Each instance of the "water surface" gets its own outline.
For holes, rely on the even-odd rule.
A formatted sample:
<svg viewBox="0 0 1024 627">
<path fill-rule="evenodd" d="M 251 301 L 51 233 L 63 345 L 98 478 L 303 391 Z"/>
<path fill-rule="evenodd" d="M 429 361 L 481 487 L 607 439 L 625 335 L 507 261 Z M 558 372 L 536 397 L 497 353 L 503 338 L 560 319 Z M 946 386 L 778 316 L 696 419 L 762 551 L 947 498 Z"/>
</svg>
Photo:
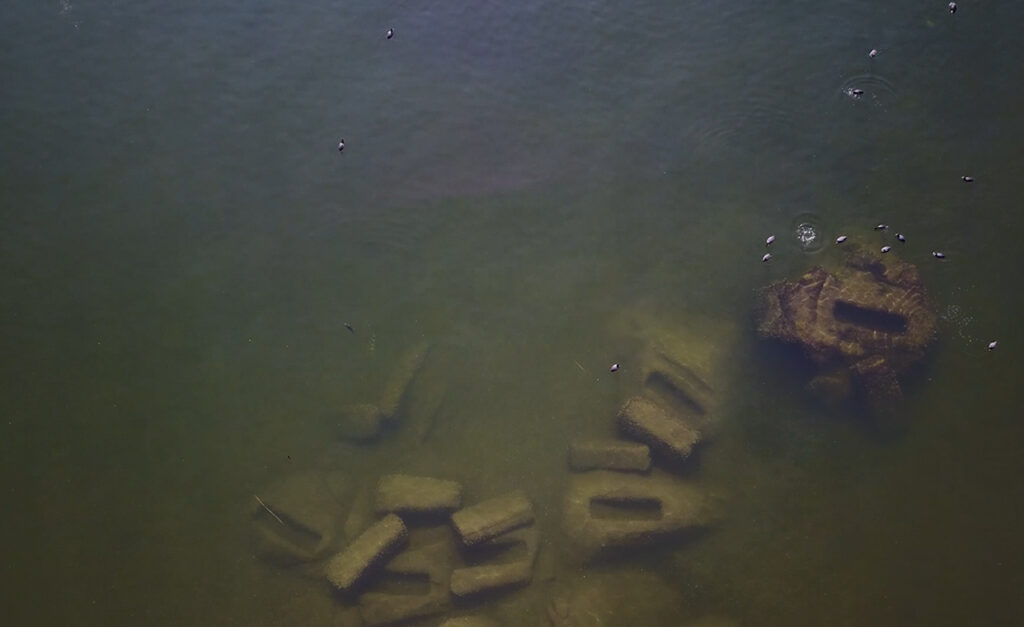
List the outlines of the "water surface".
<svg viewBox="0 0 1024 627">
<path fill-rule="evenodd" d="M 288 473 L 333 464 L 363 483 L 396 469 L 461 477 L 477 499 L 526 484 L 550 543 L 557 543 L 567 440 L 605 432 L 628 389 L 605 371 L 617 357 L 608 344 L 609 322 L 624 311 L 644 309 L 685 328 L 711 317 L 734 327 L 721 432 L 701 463 L 700 480 L 730 496 L 729 516 L 714 534 L 615 566 L 664 585 L 668 615 L 625 601 L 607 621 L 675 625 L 709 612 L 752 625 L 1012 624 L 1021 611 L 1020 439 L 1018 255 L 1024 50 L 1017 32 L 1024 10 L 1014 3 L 964 2 L 953 16 L 944 4 L 692 2 L 345 3 L 86 2 L 12 3 L 1 26 L 0 321 L 2 344 L 3 601 L 12 624 L 227 625 L 334 624 L 339 611 L 320 583 L 264 564 L 252 555 L 247 508 L 253 494 Z M 800 251 L 791 229 L 809 214 L 829 239 L 842 231 L 874 243 L 871 225 L 884 221 L 908 235 L 901 255 L 918 265 L 944 322 L 939 343 L 908 389 L 905 433 L 881 437 L 855 410 L 836 416 L 803 395 L 806 367 L 753 338 L 751 316 L 757 287 L 800 272 L 823 258 Z M 373 396 L 406 348 L 425 337 L 436 345 L 424 383 L 444 392 L 442 417 L 425 446 L 397 438 L 391 450 L 343 448 L 324 415 Z M 536 624 L 547 587 L 589 576 L 551 551 L 554 577 L 487 606 L 511 624 Z M 771 264 L 760 263 L 767 234 L 778 235 Z"/>
</svg>

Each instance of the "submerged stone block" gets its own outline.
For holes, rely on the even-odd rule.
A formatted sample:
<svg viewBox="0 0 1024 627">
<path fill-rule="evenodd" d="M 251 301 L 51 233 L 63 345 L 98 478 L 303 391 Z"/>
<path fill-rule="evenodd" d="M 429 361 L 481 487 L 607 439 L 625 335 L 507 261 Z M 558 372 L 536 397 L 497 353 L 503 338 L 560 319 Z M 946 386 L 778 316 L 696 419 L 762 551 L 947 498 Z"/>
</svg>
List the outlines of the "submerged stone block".
<svg viewBox="0 0 1024 627">
<path fill-rule="evenodd" d="M 344 496 L 345 488 L 336 486 L 329 476 L 311 472 L 293 475 L 276 482 L 254 496 L 250 508 L 256 552 L 266 560 L 283 564 L 314 561 L 325 556 L 337 546 L 340 536 L 340 522 L 345 512 L 340 500 Z"/>
<path fill-rule="evenodd" d="M 694 427 L 700 427 L 711 410 L 714 402 L 714 390 L 695 370 L 682 361 L 669 355 L 654 347 L 649 347 L 644 353 L 641 366 L 644 387 L 647 395 L 657 399 L 676 413 L 686 415 Z"/>
<path fill-rule="evenodd" d="M 409 388 L 425 362 L 431 348 L 431 344 L 425 340 L 416 344 L 406 351 L 399 359 L 383 390 L 379 404 L 382 415 L 386 421 L 396 421 L 403 400 Z"/>
<path fill-rule="evenodd" d="M 651 467 L 650 448 L 644 444 L 624 440 L 606 439 L 600 440 L 578 440 L 571 443 L 568 452 L 569 465 L 572 470 L 581 471 L 596 469 L 645 472 Z"/>
<path fill-rule="evenodd" d="M 646 443 L 659 452 L 680 460 L 687 458 L 696 444 L 701 440 L 701 434 L 698 429 L 684 421 L 683 417 L 661 404 L 645 397 L 635 397 L 628 400 L 619 411 L 618 420 L 621 431 L 629 436 Z"/>
<path fill-rule="evenodd" d="M 400 517 L 390 514 L 368 528 L 341 552 L 331 558 L 326 567 L 327 578 L 339 590 L 348 591 L 371 569 L 388 559 L 407 541 L 408 532 Z"/>
<path fill-rule="evenodd" d="M 863 392 L 864 399 L 873 414 L 879 417 L 885 417 L 894 414 L 900 402 L 903 398 L 902 388 L 894 371 L 887 362 L 885 358 L 879 355 L 874 355 L 857 362 L 850 367 L 851 372 L 855 375 Z"/>
<path fill-rule="evenodd" d="M 526 555 L 520 559 L 505 563 L 493 563 L 456 569 L 451 575 L 451 592 L 458 597 L 470 596 L 490 591 L 527 584 L 532 580 L 533 568 L 539 548 L 539 531 L 533 526 L 515 530 L 492 539 L 486 543 L 490 547 L 510 547 L 521 545 Z"/>
<path fill-rule="evenodd" d="M 533 521 L 534 515 L 532 505 L 525 493 L 517 490 L 503 496 L 494 498 L 463 509 L 452 514 L 452 522 L 466 546 L 483 542 L 511 530 L 525 525 Z"/>
<path fill-rule="evenodd" d="M 371 626 L 394 623 L 445 612 L 452 607 L 449 585 L 455 558 L 455 547 L 449 542 L 437 542 L 429 546 L 404 551 L 392 559 L 384 568 L 384 577 L 390 575 L 405 578 L 411 578 L 424 585 L 425 590 L 421 594 L 373 591 L 362 594 L 359 600 L 360 613 L 364 623 Z"/>
<path fill-rule="evenodd" d="M 376 439 L 381 433 L 385 418 L 380 408 L 370 403 L 358 403 L 343 408 L 335 418 L 339 436 L 344 439 L 360 442 L 366 442 Z"/>
<path fill-rule="evenodd" d="M 692 528 L 707 526 L 718 517 L 705 493 L 691 483 L 662 473 L 647 476 L 603 471 L 596 471 L 571 477 L 565 503 L 564 526 L 567 535 L 588 558 L 606 549 L 637 547 L 653 544 Z"/>
<path fill-rule="evenodd" d="M 383 476 L 378 483 L 377 489 L 376 508 L 379 513 L 443 514 L 453 512 L 461 506 L 461 485 L 453 481 L 399 474 Z"/>
</svg>

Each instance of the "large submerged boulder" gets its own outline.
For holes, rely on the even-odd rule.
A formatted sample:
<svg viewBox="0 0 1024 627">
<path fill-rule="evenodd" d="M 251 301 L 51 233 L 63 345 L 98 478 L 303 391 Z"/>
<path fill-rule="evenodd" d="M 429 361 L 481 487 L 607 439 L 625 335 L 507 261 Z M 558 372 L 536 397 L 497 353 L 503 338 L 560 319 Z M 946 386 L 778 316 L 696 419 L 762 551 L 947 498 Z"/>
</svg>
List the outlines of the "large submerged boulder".
<svg viewBox="0 0 1024 627">
<path fill-rule="evenodd" d="M 915 266 L 891 254 L 882 257 L 859 247 L 852 247 L 842 266 L 833 271 L 816 266 L 795 281 L 781 281 L 763 289 L 758 321 L 759 336 L 799 346 L 807 357 L 821 368 L 821 382 L 811 384 L 812 389 L 841 390 L 842 377 L 851 376 L 871 409 L 877 413 L 885 413 L 902 394 L 897 377 L 923 358 L 926 350 L 936 337 L 937 317 Z"/>
</svg>

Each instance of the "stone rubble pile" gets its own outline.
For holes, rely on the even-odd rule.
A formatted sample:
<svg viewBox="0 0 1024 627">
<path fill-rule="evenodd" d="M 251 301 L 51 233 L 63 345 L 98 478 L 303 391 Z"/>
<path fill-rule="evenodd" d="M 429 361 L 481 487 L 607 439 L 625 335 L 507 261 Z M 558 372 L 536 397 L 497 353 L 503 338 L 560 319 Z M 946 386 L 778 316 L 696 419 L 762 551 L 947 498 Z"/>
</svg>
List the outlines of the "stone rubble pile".
<svg viewBox="0 0 1024 627">
<path fill-rule="evenodd" d="M 534 582 L 542 537 L 531 497 L 522 489 L 466 503 L 462 484 L 452 479 L 401 473 L 380 476 L 372 493 L 358 491 L 350 478 L 339 472 L 298 474 L 271 485 L 257 497 L 251 512 L 257 555 L 279 565 L 305 565 L 302 572 L 318 577 L 344 609 L 343 627 L 390 625 L 432 617 L 446 627 L 497 627 L 492 617 L 459 614 L 481 608 L 504 592 L 524 588 Z M 709 527 L 721 516 L 720 508 L 701 485 L 691 462 L 710 439 L 718 410 L 716 347 L 705 336 L 652 332 L 649 321 L 631 322 L 638 335 L 628 337 L 635 346 L 623 371 L 631 391 L 609 423 L 620 437 L 582 437 L 567 444 L 569 474 L 561 515 L 566 555 L 585 564 L 607 555 L 677 540 L 689 531 Z M 378 441 L 387 428 L 399 427 L 409 392 L 429 353 L 431 345 L 424 343 L 406 351 L 377 402 L 350 405 L 336 422 L 342 439 L 364 443 Z M 542 611 L 540 623 L 566 627 L 591 613 L 587 608 L 566 606 L 564 612 Z M 567 596 L 587 600 L 587 595 Z"/>
<path fill-rule="evenodd" d="M 578 440 L 569 445 L 568 466 L 574 473 L 570 478 L 563 509 L 563 528 L 579 560 L 587 562 L 600 557 L 677 539 L 688 531 L 709 527 L 721 516 L 720 506 L 695 479 L 688 465 L 699 448 L 709 442 L 718 407 L 715 380 L 723 350 L 708 339 L 676 330 L 663 331 L 655 319 L 636 318 L 623 323 L 639 336 L 634 349 L 637 392 L 625 400 L 614 420 L 623 440 Z"/>
</svg>

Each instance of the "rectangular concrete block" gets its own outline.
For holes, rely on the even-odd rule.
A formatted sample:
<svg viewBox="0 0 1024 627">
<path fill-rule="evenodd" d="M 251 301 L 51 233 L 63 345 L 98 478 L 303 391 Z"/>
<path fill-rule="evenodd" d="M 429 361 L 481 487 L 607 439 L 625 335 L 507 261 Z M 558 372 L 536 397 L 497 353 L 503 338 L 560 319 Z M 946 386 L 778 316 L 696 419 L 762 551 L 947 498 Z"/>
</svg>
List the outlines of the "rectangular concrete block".
<svg viewBox="0 0 1024 627">
<path fill-rule="evenodd" d="M 521 547 L 524 556 L 516 561 L 482 564 L 456 569 L 451 575 L 451 590 L 453 595 L 461 597 L 471 596 L 488 591 L 528 584 L 532 579 L 533 569 L 539 551 L 540 535 L 536 527 L 531 525 L 498 536 L 476 546 L 511 549 Z"/>
<path fill-rule="evenodd" d="M 565 536 L 569 541 L 569 548 L 576 550 L 578 556 L 588 560 L 607 550 L 649 546 L 675 536 L 686 530 L 709 526 L 719 519 L 719 508 L 697 484 L 667 473 L 655 471 L 648 475 L 601 471 L 572 475 L 566 496 L 563 521 Z"/>
<path fill-rule="evenodd" d="M 465 544 L 472 545 L 488 540 L 506 532 L 530 523 L 535 519 L 531 502 L 522 491 L 514 491 L 503 496 L 494 498 L 463 509 L 452 514 L 452 522 Z"/>
<path fill-rule="evenodd" d="M 397 420 L 399 409 L 406 394 L 424 363 L 429 353 L 431 345 L 429 341 L 421 341 L 410 348 L 400 357 L 391 375 L 385 385 L 378 405 L 385 420 L 391 422 Z"/>
<path fill-rule="evenodd" d="M 461 506 L 461 485 L 453 481 L 399 474 L 382 476 L 377 485 L 376 508 L 379 513 L 391 513 L 440 514 L 453 512 Z"/>
<path fill-rule="evenodd" d="M 644 385 L 647 392 L 679 411 L 693 415 L 699 418 L 709 413 L 714 401 L 714 391 L 697 372 L 687 365 L 658 351 L 652 350 L 644 354 L 642 369 Z"/>
<path fill-rule="evenodd" d="M 648 470 L 651 464 L 650 451 L 647 445 L 631 441 L 607 439 L 608 440 L 577 440 L 570 444 L 568 453 L 569 465 L 572 470 L 581 471 L 597 469 L 644 472 Z"/>
<path fill-rule="evenodd" d="M 450 539 L 417 549 L 404 551 L 393 558 L 382 568 L 384 576 L 390 574 L 411 577 L 421 577 L 427 589 L 421 594 L 371 591 L 363 594 L 359 597 L 360 613 L 364 624 L 371 627 L 402 622 L 421 617 L 442 613 L 451 608 L 451 596 L 449 591 L 450 577 L 457 554 L 456 548 Z"/>
<path fill-rule="evenodd" d="M 659 403 L 644 397 L 635 397 L 628 400 L 620 410 L 618 418 L 621 431 L 629 436 L 646 443 L 660 452 L 679 459 L 685 459 L 700 440 L 702 435 L 681 418 Z"/>
<path fill-rule="evenodd" d="M 528 584 L 532 578 L 532 564 L 524 561 L 510 564 L 486 565 L 456 569 L 451 575 L 451 591 L 455 596 L 464 597 L 482 593 L 487 591 Z"/>
<path fill-rule="evenodd" d="M 403 521 L 396 515 L 390 514 L 371 526 L 359 536 L 345 549 L 330 559 L 326 567 L 327 579 L 339 590 L 348 591 L 372 568 L 381 564 L 396 553 L 407 540 L 408 533 Z"/>
</svg>

